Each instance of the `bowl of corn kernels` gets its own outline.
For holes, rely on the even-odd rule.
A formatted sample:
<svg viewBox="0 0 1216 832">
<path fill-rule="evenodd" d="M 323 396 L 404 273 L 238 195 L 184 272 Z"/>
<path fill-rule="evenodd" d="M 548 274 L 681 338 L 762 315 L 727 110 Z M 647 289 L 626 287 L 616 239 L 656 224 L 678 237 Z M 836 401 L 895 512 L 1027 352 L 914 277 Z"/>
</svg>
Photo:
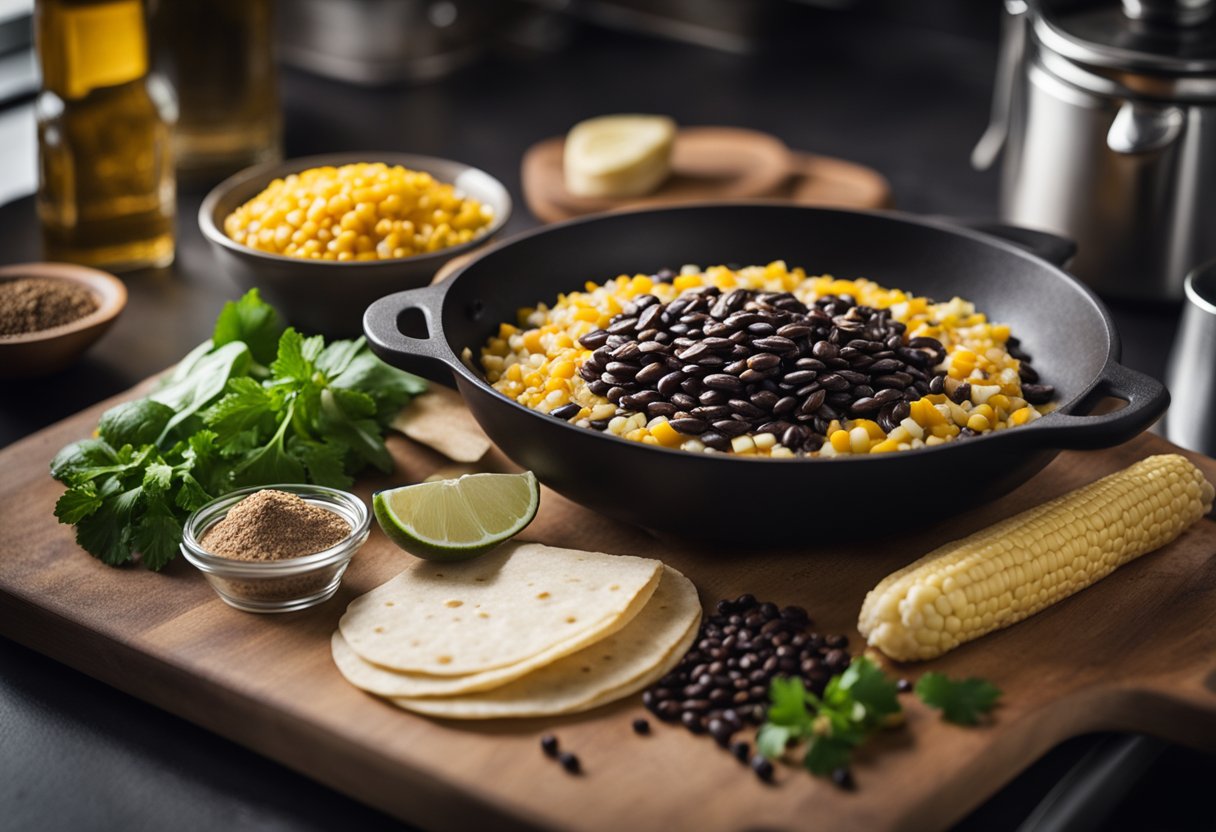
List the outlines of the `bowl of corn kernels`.
<svg viewBox="0 0 1216 832">
<path fill-rule="evenodd" d="M 199 224 L 225 271 L 244 289 L 256 287 L 298 328 L 338 336 L 359 334 L 365 306 L 385 294 L 427 285 L 444 263 L 485 243 L 504 226 L 511 212 L 511 199 L 504 185 L 482 170 L 457 162 L 433 157 L 395 153 L 349 153 L 309 157 L 253 167 L 232 176 L 214 188 L 201 203 Z"/>
</svg>

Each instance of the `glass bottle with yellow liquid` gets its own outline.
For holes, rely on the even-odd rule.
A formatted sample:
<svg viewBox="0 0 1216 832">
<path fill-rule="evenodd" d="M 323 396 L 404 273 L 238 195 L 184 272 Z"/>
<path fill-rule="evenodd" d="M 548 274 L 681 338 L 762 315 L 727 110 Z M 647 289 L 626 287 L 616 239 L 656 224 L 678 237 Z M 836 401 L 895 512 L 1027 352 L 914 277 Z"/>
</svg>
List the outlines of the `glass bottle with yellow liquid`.
<svg viewBox="0 0 1216 832">
<path fill-rule="evenodd" d="M 38 0 L 36 7 L 36 42 L 44 85 L 36 104 L 41 164 L 38 203 L 47 257 L 117 270 L 167 266 L 174 258 L 175 179 L 170 144 L 176 108 L 170 88 L 149 72 L 146 23 L 141 0 Z"/>
</svg>

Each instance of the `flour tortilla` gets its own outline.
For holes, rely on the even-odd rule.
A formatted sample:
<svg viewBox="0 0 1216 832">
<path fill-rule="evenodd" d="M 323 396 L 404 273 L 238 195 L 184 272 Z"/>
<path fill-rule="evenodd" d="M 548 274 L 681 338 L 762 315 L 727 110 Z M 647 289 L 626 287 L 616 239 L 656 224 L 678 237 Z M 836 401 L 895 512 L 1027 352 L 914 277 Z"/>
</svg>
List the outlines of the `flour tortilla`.
<svg viewBox="0 0 1216 832">
<path fill-rule="evenodd" d="M 661 573 L 661 563 L 651 559 L 556 548 L 530 543 L 508 543 L 474 560 L 454 563 L 418 560 L 397 577 L 350 603 L 338 626 L 350 648 L 363 659 L 395 671 L 442 676 L 475 674 L 513 665 L 547 652 L 552 659 L 577 651 L 618 627 L 653 594 Z"/>
<path fill-rule="evenodd" d="M 417 396 L 393 418 L 390 426 L 408 437 L 437 451 L 455 462 L 470 463 L 480 460 L 493 445 L 476 421 L 458 393 L 440 385 L 431 385 L 425 394 Z"/>
<path fill-rule="evenodd" d="M 336 667 L 350 683 L 368 692 L 387 697 L 398 696 L 411 698 L 444 697 L 481 691 L 499 687 L 571 653 L 568 643 L 563 642 L 516 664 L 479 673 L 454 676 L 441 676 L 395 671 L 364 660 L 348 645 L 340 630 L 336 630 L 331 639 L 331 651 Z M 621 617 L 602 633 L 600 637 L 606 637 L 626 626 L 655 596 L 639 594 Z"/>
<path fill-rule="evenodd" d="M 701 615 L 700 603 L 693 583 L 671 567 L 664 567 L 662 580 L 645 608 L 623 629 L 587 647 L 502 686 L 481 692 L 450 698 L 391 698 L 392 702 L 402 708 L 437 717 L 455 719 L 479 719 L 546 716 L 583 711 L 629 695 L 657 681 L 679 662 L 695 640 Z"/>
</svg>

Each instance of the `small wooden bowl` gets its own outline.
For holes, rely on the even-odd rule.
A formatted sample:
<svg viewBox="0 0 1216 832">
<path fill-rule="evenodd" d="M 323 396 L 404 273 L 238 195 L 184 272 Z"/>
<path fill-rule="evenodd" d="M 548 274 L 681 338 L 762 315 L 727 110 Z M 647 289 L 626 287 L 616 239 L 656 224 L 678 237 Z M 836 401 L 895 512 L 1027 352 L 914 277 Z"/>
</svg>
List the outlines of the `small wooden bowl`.
<svg viewBox="0 0 1216 832">
<path fill-rule="evenodd" d="M 11 336 L 0 336 L 0 378 L 10 379 L 39 377 L 60 371 L 72 363 L 108 330 L 127 303 L 127 289 L 121 281 L 108 273 L 79 265 L 43 262 L 0 266 L 0 282 L 21 278 L 44 278 L 74 282 L 90 291 L 97 301 L 97 309 L 82 318 L 57 327 Z"/>
</svg>

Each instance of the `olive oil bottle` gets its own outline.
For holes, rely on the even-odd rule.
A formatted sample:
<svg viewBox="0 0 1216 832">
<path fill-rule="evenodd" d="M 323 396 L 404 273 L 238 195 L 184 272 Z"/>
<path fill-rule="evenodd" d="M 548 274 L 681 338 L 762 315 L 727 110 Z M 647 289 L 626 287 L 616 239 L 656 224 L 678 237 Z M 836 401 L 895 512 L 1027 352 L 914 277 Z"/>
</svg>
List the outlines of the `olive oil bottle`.
<svg viewBox="0 0 1216 832">
<path fill-rule="evenodd" d="M 174 257 L 175 178 L 170 143 L 176 107 L 169 87 L 149 73 L 146 23 L 141 0 L 37 0 L 35 21 L 36 43 L 44 84 L 36 104 L 40 157 L 38 205 L 47 259 L 71 261 L 118 271 L 169 265 Z"/>
</svg>

